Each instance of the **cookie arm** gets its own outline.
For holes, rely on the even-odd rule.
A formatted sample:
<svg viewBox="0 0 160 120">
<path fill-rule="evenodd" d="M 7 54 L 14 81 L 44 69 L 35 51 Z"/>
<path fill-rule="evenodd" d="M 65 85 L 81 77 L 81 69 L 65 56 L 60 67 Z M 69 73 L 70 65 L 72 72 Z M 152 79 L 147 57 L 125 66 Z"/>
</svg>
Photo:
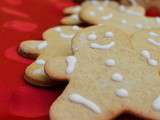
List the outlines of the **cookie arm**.
<svg viewBox="0 0 160 120">
<path fill-rule="evenodd" d="M 24 41 L 20 44 L 18 52 L 19 52 L 19 54 L 25 57 L 34 59 L 37 58 L 41 51 L 42 50 L 37 49 L 37 46 L 43 41 L 37 40 L 27 40 L 29 41 Z"/>
<path fill-rule="evenodd" d="M 45 71 L 48 76 L 52 79 L 54 80 L 55 79 L 62 81 L 66 81 L 67 80 L 68 82 L 69 78 L 69 75 L 66 74 L 66 70 L 67 66 L 66 61 L 66 57 L 62 57 L 62 56 L 60 57 L 52 58 L 47 61 L 45 65 Z"/>
<path fill-rule="evenodd" d="M 63 10 L 63 13 L 66 14 L 76 14 L 80 12 L 81 7 L 79 6 L 70 6 L 72 7 L 68 7 Z"/>
<path fill-rule="evenodd" d="M 61 23 L 65 25 L 77 25 L 81 23 L 80 19 L 78 14 L 72 14 L 74 15 L 67 16 L 63 18 L 62 17 Z"/>
<path fill-rule="evenodd" d="M 38 86 L 44 87 L 53 86 L 59 84 L 63 84 L 67 81 L 64 81 L 54 78 L 53 79 L 49 77 L 48 76 L 45 71 L 44 68 L 46 61 L 47 58 L 43 56 L 39 56 L 36 60 L 35 62 L 34 62 L 26 68 L 24 77 L 26 81 L 27 82 L 33 85 Z"/>
</svg>

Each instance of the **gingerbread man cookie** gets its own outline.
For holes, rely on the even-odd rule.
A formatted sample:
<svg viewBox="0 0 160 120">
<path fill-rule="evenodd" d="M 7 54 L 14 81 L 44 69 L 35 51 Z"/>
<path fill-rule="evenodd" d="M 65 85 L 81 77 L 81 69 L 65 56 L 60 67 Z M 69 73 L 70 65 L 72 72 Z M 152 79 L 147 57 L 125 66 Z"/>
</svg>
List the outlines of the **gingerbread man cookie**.
<svg viewBox="0 0 160 120">
<path fill-rule="evenodd" d="M 78 26 L 59 26 L 57 27 L 51 28 L 44 32 L 43 37 L 46 40 L 44 41 L 30 41 L 22 42 L 21 47 L 21 51 L 26 50 L 22 53 L 36 54 L 35 53 L 39 56 L 38 57 L 35 62 L 34 62 L 30 65 L 29 65 L 25 71 L 25 80 L 30 83 L 34 85 L 43 86 L 51 86 L 55 84 L 56 84 L 56 79 L 52 80 L 45 74 L 44 67 L 45 62 L 50 58 L 53 58 L 57 56 L 65 56 L 70 55 L 72 54 L 71 49 L 71 40 L 80 29 Z M 32 51 L 33 50 L 35 51 Z"/>
<path fill-rule="evenodd" d="M 79 15 L 81 10 L 82 10 L 91 5 L 95 6 L 99 6 L 98 9 L 100 10 L 104 9 L 100 6 L 103 4 L 104 4 L 110 7 L 115 8 L 118 6 L 118 3 L 113 1 L 107 1 L 103 2 L 97 1 L 86 1 L 84 2 L 83 2 L 81 6 L 77 6 L 69 7 L 64 9 L 63 13 L 67 15 L 67 17 L 66 15 L 63 19 L 62 17 L 61 23 L 67 25 L 77 25 L 83 23 L 84 23 L 81 19 L 80 15 Z"/>
<path fill-rule="evenodd" d="M 51 107 L 50 112 L 50 116 L 51 120 L 108 120 L 112 119 L 126 111 L 130 113 L 135 114 L 144 118 L 148 120 L 159 120 L 160 116 L 160 94 L 159 83 L 160 85 L 159 76 L 159 64 L 153 66 L 148 63 L 144 57 L 144 55 L 147 56 L 146 52 L 140 54 L 132 48 L 130 44 L 126 34 L 114 27 L 104 27 L 101 26 L 97 27 L 92 27 L 90 31 L 89 28 L 85 29 L 82 33 L 76 36 L 73 41 L 72 48 L 79 47 L 75 52 L 74 56 L 70 56 L 66 59 L 68 64 L 66 69 L 71 75 L 70 81 L 67 87 L 61 96 L 56 100 Z M 92 40 L 82 39 L 84 34 L 93 33 L 99 35 L 96 39 Z M 160 54 L 156 51 L 152 51 L 156 56 L 153 58 L 159 62 L 160 58 Z"/>
<path fill-rule="evenodd" d="M 145 12 L 144 8 L 141 7 L 137 5 L 133 5 L 133 6 L 126 7 L 122 5 L 118 5 L 120 6 L 116 9 L 111 8 L 107 7 L 103 7 L 105 8 L 101 11 L 96 10 L 97 8 L 97 6 L 94 6 L 90 5 L 81 11 L 80 15 L 82 20 L 85 21 L 90 24 L 114 24 L 118 26 L 116 27 L 119 27 L 127 32 L 127 33 L 131 34 L 142 29 L 160 28 L 160 19 L 158 18 L 150 18 L 144 16 Z"/>
</svg>

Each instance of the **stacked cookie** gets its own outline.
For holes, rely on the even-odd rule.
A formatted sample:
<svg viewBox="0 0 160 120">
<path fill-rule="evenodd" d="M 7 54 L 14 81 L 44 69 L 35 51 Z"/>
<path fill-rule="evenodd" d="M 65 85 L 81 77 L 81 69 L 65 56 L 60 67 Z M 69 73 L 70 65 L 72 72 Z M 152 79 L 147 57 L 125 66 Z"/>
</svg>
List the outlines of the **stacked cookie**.
<svg viewBox="0 0 160 120">
<path fill-rule="evenodd" d="M 139 116 L 147 120 L 151 119 L 160 120 L 160 113 L 159 65 L 160 57 L 159 53 L 160 39 L 160 22 L 159 18 L 147 18 L 144 14 L 144 9 L 137 5 L 126 7 L 114 2 L 105 1 L 101 2 L 94 2 L 88 1 L 79 6 L 68 8 L 63 11 L 67 14 L 71 14 L 71 16 L 66 17 L 62 20 L 63 24 L 77 24 L 72 26 L 59 26 L 49 29 L 43 33 L 43 40 L 31 40 L 22 42 L 18 51 L 25 57 L 36 58 L 35 62 L 28 66 L 25 72 L 25 80 L 33 85 L 42 86 L 54 86 L 61 83 L 70 82 L 60 97 L 52 104 L 50 111 L 50 120 L 110 120 L 125 112 Z M 96 25 L 84 28 L 75 25 L 85 22 L 89 25 Z M 72 16 L 77 16 L 76 19 L 72 19 Z"/>
</svg>

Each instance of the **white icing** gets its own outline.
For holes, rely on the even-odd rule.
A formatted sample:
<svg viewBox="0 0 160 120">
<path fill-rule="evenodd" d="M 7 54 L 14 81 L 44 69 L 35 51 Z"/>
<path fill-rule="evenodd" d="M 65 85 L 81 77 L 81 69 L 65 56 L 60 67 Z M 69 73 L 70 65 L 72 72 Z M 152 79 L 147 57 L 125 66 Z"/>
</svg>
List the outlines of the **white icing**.
<svg viewBox="0 0 160 120">
<path fill-rule="evenodd" d="M 104 7 L 100 6 L 98 7 L 97 8 L 98 11 L 103 11 L 104 9 Z"/>
<path fill-rule="evenodd" d="M 116 92 L 116 95 L 120 97 L 128 97 L 128 91 L 126 89 L 120 88 L 122 89 L 118 89 Z"/>
<path fill-rule="evenodd" d="M 39 50 L 46 48 L 48 45 L 47 41 L 44 41 L 40 43 L 37 47 Z"/>
<path fill-rule="evenodd" d="M 89 14 L 91 16 L 96 16 L 96 13 L 94 11 L 90 11 Z"/>
<path fill-rule="evenodd" d="M 45 63 L 46 62 L 42 59 L 38 59 L 34 62 L 39 65 L 44 65 Z"/>
<path fill-rule="evenodd" d="M 78 31 L 80 30 L 80 27 L 76 25 L 72 27 L 73 30 Z"/>
<path fill-rule="evenodd" d="M 160 17 L 157 17 L 156 20 L 157 24 L 160 24 Z"/>
<path fill-rule="evenodd" d="M 88 40 L 96 40 L 97 39 L 97 35 L 94 33 L 92 33 L 88 35 Z"/>
<path fill-rule="evenodd" d="M 57 32 L 61 32 L 62 31 L 61 27 L 56 27 L 52 29 Z"/>
<path fill-rule="evenodd" d="M 113 32 L 106 32 L 105 35 L 105 37 L 110 38 L 112 38 L 114 36 Z"/>
<path fill-rule="evenodd" d="M 119 73 L 114 73 L 112 76 L 112 80 L 120 82 L 121 81 L 124 79 L 122 75 Z"/>
<path fill-rule="evenodd" d="M 141 51 L 142 56 L 146 58 L 146 59 L 150 59 L 151 56 L 148 50 L 142 50 L 142 53 Z"/>
<path fill-rule="evenodd" d="M 77 20 L 79 20 L 79 16 L 76 14 L 72 15 L 71 14 L 71 18 Z"/>
<path fill-rule="evenodd" d="M 147 61 L 149 65 L 156 66 L 158 65 L 158 61 L 152 58 L 150 52 L 146 50 L 143 50 L 141 53 L 142 55 Z"/>
<path fill-rule="evenodd" d="M 33 70 L 32 73 L 32 74 L 36 75 L 45 74 L 43 69 L 35 69 L 37 70 Z"/>
<path fill-rule="evenodd" d="M 155 110 L 160 111 L 160 96 L 158 96 L 153 102 L 152 106 Z"/>
<path fill-rule="evenodd" d="M 148 58 L 148 64 L 149 64 L 153 66 L 157 66 L 158 65 L 158 61 L 157 61 L 154 59 L 150 58 L 149 60 Z"/>
<path fill-rule="evenodd" d="M 114 66 L 116 63 L 114 59 L 107 59 L 105 62 L 106 65 L 109 66 Z"/>
<path fill-rule="evenodd" d="M 142 13 L 136 11 L 130 10 L 125 11 L 130 15 L 137 16 L 142 16 Z"/>
<path fill-rule="evenodd" d="M 127 20 L 124 19 L 122 20 L 121 21 L 122 24 L 127 24 Z"/>
<path fill-rule="evenodd" d="M 73 46 L 72 48 L 74 52 L 78 51 L 79 49 L 79 47 Z"/>
<path fill-rule="evenodd" d="M 72 39 L 74 36 L 74 34 L 69 34 L 71 35 L 61 32 L 60 35 L 62 38 L 67 39 Z"/>
<path fill-rule="evenodd" d="M 149 32 L 148 34 L 153 37 L 159 37 L 159 34 L 158 34 L 154 32 Z"/>
<path fill-rule="evenodd" d="M 108 49 L 112 48 L 115 44 L 115 42 L 111 42 L 111 43 L 105 45 L 101 45 L 96 43 L 91 43 L 91 47 L 90 45 L 91 48 L 100 49 Z"/>
<path fill-rule="evenodd" d="M 147 41 L 152 44 L 156 46 L 160 46 L 160 42 L 155 41 L 154 39 L 148 38 Z"/>
<path fill-rule="evenodd" d="M 79 11 L 80 13 L 81 7 L 82 6 L 75 6 L 73 9 L 73 11 L 78 13 Z"/>
<path fill-rule="evenodd" d="M 70 96 L 69 94 L 69 99 L 73 102 L 74 102 L 78 104 L 80 104 L 90 109 L 94 112 L 97 113 L 101 113 L 101 110 L 99 106 L 98 106 L 93 102 L 84 97 L 83 97 L 78 94 L 71 94 Z"/>
<path fill-rule="evenodd" d="M 103 20 L 108 20 L 112 18 L 114 16 L 110 13 L 109 15 L 103 16 L 100 18 Z"/>
<path fill-rule="evenodd" d="M 137 5 L 137 2 L 134 0 L 129 0 L 132 4 L 133 5 Z"/>
<path fill-rule="evenodd" d="M 75 65 L 77 61 L 76 57 L 72 56 L 68 56 L 66 59 L 67 63 L 67 67 L 66 72 L 67 74 L 71 74 L 74 70 L 75 69 Z"/>
<path fill-rule="evenodd" d="M 143 27 L 143 25 L 139 23 L 135 25 L 137 26 L 136 27 L 140 29 L 144 28 Z"/>
<path fill-rule="evenodd" d="M 91 4 L 96 5 L 98 4 L 98 2 L 94 0 L 92 0 L 91 3 Z"/>
<path fill-rule="evenodd" d="M 124 5 L 120 5 L 119 10 L 122 11 L 122 12 L 126 10 L 126 7 Z"/>
</svg>

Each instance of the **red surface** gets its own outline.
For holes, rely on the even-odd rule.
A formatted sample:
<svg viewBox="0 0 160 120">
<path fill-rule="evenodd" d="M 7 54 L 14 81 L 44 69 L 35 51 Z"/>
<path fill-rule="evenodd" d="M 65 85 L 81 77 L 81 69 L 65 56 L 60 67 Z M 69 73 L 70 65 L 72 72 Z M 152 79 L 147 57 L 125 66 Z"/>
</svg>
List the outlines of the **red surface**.
<svg viewBox="0 0 160 120">
<path fill-rule="evenodd" d="M 61 92 L 63 89 L 57 86 L 56 88 L 48 89 L 33 87 L 24 82 L 23 76 L 24 70 L 31 62 L 30 60 L 23 58 L 18 55 L 16 51 L 18 46 L 21 41 L 29 39 L 41 39 L 42 32 L 48 28 L 59 24 L 59 22 L 62 17 L 62 9 L 67 6 L 73 5 L 73 3 L 66 0 L 8 0 L 0 0 L 0 42 L 1 40 L 0 49 L 0 107 L 0 119 L 3 120 L 48 120 L 48 113 L 49 107 Z M 148 15 L 153 13 L 153 12 L 147 12 Z M 154 16 L 155 16 L 155 9 L 154 11 Z"/>
<path fill-rule="evenodd" d="M 32 61 L 22 57 L 17 54 L 17 48 L 20 42 L 24 40 L 31 39 L 40 39 L 43 31 L 49 28 L 59 24 L 59 22 L 62 17 L 62 9 L 67 6 L 73 5 L 73 2 L 62 1 L 58 2 L 55 0 L 0 0 L 0 42 L 1 40 L 0 49 L 0 79 L 0 119 L 3 120 L 48 120 L 48 112 L 49 108 L 52 103 L 57 97 L 61 92 L 63 87 L 59 87 L 47 89 L 34 87 L 29 85 L 25 82 L 23 78 L 24 70 Z"/>
</svg>

